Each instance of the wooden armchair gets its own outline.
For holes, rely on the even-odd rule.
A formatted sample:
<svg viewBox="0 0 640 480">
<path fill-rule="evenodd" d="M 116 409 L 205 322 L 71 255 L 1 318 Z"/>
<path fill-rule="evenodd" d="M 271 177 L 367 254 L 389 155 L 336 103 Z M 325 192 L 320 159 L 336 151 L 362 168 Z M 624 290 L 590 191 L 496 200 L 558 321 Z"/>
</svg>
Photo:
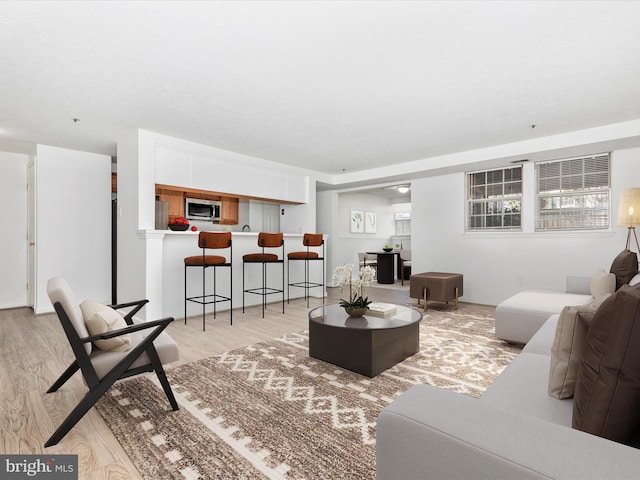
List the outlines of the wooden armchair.
<svg viewBox="0 0 640 480">
<path fill-rule="evenodd" d="M 45 444 L 46 448 L 58 443 L 117 380 L 154 370 L 174 411 L 179 409 L 162 365 L 179 359 L 178 345 L 164 330 L 174 319 L 170 317 L 154 321 L 134 323 L 133 317 L 149 300 L 144 300 L 116 305 L 111 307 L 85 301 L 81 306 L 77 303 L 70 287 L 64 279 L 57 277 L 49 280 L 47 291 L 73 351 L 75 359 L 49 389 L 47 393 L 55 392 L 80 370 L 89 390 Z M 103 332 L 91 335 L 88 331 L 97 329 L 96 325 L 112 325 L 115 329 L 105 328 Z M 116 310 L 133 307 L 123 318 Z M 85 319 L 85 312 L 93 312 L 91 318 Z M 103 349 L 97 348 L 93 343 L 101 345 Z"/>
</svg>

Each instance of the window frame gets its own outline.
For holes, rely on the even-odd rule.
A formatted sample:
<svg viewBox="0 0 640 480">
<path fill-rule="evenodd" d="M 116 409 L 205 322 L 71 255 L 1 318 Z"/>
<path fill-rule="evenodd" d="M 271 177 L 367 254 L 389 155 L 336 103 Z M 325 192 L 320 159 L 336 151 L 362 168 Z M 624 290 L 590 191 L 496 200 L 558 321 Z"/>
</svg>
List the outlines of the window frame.
<svg viewBox="0 0 640 480">
<path fill-rule="evenodd" d="M 394 236 L 404 236 L 408 237 L 411 236 L 411 212 L 394 212 Z M 403 224 L 408 225 L 408 233 L 398 233 L 398 222 L 402 222 Z M 398 218 L 398 216 L 407 216 L 404 218 Z"/>
<path fill-rule="evenodd" d="M 611 152 L 600 153 L 538 162 L 535 163 L 535 210 L 534 229 L 535 233 L 606 231 L 611 229 Z M 606 156 L 606 186 L 595 184 L 605 171 L 594 168 Z M 544 166 L 557 164 L 558 175 L 551 175 L 541 178 L 541 171 Z M 544 178 L 550 185 L 557 178 L 558 189 L 541 191 L 541 183 Z M 606 196 L 605 207 L 589 206 L 575 207 L 576 203 L 594 203 L 603 202 L 603 196 Z M 542 205 L 545 201 L 559 205 L 545 210 L 550 214 L 543 217 L 543 209 Z M 585 179 L 594 179 L 594 186 L 585 186 Z M 579 160 L 582 164 L 582 170 L 579 174 L 575 168 Z M 582 187 L 578 188 L 569 188 L 573 182 L 574 186 L 579 179 Z M 585 169 L 588 161 L 593 161 L 594 169 Z M 555 218 L 556 226 L 543 225 L 553 223 Z M 592 217 L 593 221 L 587 222 L 588 217 Z M 604 217 L 604 221 L 597 221 Z M 567 187 L 563 188 L 566 183 Z"/>
<path fill-rule="evenodd" d="M 465 233 L 494 232 L 521 232 L 523 228 L 523 220 L 522 207 L 524 199 L 524 170 L 521 165 L 513 165 L 503 167 L 473 171 L 465 173 Z M 520 210 L 510 212 L 506 211 L 504 202 L 518 201 Z M 485 188 L 484 196 L 479 198 L 472 198 L 472 188 Z M 519 183 L 519 193 L 506 193 L 507 187 Z M 488 217 L 495 219 L 500 216 L 500 225 L 486 225 Z M 485 183 L 472 183 L 472 179 L 481 174 L 485 175 Z M 520 220 L 518 225 L 506 225 L 505 218 L 515 219 L 516 217 Z M 490 203 L 500 203 L 500 211 L 491 213 Z M 506 179 L 505 171 L 520 171 L 518 179 L 512 175 Z M 495 191 L 497 185 L 501 186 L 502 194 L 489 193 L 490 188 Z M 482 221 L 483 225 L 479 226 L 471 226 L 474 218 Z M 501 172 L 501 181 L 495 182 L 495 172 Z M 481 213 L 474 213 L 475 206 L 480 206 Z M 489 180 L 490 173 L 494 178 Z"/>
</svg>

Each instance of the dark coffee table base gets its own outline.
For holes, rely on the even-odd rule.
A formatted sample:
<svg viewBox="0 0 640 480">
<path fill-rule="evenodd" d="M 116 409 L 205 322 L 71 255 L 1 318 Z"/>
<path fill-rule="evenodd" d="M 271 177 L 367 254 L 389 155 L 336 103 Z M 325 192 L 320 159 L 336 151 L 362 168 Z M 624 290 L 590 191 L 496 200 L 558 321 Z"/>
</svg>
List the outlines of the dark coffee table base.
<svg viewBox="0 0 640 480">
<path fill-rule="evenodd" d="M 413 355 L 419 351 L 419 322 L 399 328 L 373 330 L 369 329 L 346 329 L 309 321 L 309 356 L 333 364 L 369 377 L 374 377 L 405 359 Z"/>
</svg>

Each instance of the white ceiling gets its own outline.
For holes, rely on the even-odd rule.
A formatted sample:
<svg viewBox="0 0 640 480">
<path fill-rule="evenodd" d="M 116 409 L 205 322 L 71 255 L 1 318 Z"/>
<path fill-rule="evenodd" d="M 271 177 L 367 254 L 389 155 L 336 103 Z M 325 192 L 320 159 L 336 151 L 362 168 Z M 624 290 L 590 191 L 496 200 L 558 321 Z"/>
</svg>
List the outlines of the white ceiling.
<svg viewBox="0 0 640 480">
<path fill-rule="evenodd" d="M 0 2 L 0 148 L 16 150 L 37 143 L 116 155 L 116 142 L 137 127 L 328 174 L 351 172 L 640 119 L 640 2 L 589 1 L 489 2 L 384 1 L 260 2 L 4 2 Z"/>
</svg>

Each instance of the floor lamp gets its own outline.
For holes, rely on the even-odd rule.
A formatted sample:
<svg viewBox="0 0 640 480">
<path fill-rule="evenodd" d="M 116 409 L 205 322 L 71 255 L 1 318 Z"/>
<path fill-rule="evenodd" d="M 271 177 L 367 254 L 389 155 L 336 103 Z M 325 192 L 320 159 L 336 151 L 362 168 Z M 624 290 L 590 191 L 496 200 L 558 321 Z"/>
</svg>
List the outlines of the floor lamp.
<svg viewBox="0 0 640 480">
<path fill-rule="evenodd" d="M 626 243 L 626 249 L 630 251 L 632 231 L 635 239 L 637 250 L 640 254 L 640 248 L 635 230 L 636 226 L 640 226 L 640 188 L 636 187 L 637 188 L 625 188 L 621 193 L 620 198 L 618 222 L 618 226 L 623 226 L 628 228 L 628 233 Z"/>
</svg>

